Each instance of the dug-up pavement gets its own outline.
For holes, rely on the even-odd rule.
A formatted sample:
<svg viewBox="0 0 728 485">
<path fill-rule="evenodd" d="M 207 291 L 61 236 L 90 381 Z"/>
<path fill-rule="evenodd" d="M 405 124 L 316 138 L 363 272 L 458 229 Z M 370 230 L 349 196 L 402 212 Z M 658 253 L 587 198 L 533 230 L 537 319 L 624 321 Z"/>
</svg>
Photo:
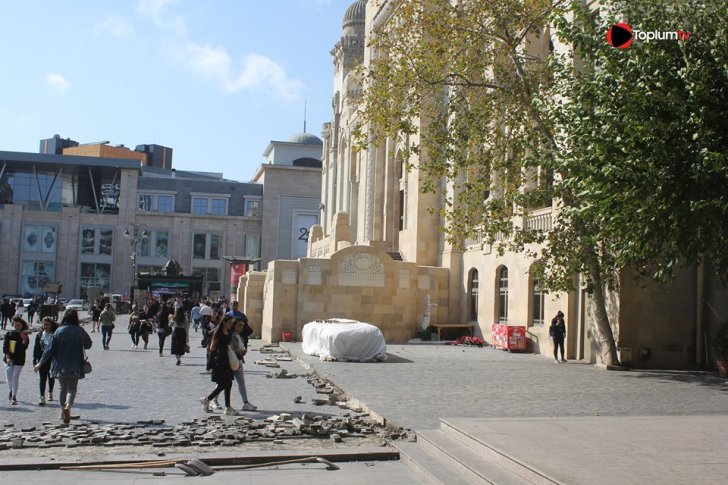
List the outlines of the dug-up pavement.
<svg viewBox="0 0 728 485">
<path fill-rule="evenodd" d="M 124 316 L 119 317 L 109 351 L 102 350 L 99 334 L 91 334 L 95 345 L 88 354 L 95 371 L 81 382 L 71 425 L 59 424 L 57 402 L 38 407 L 38 379 L 28 364 L 22 373 L 17 407 L 0 400 L 0 483 L 54 484 L 95 483 L 131 484 L 154 479 L 160 483 L 220 482 L 285 484 L 368 483 L 562 483 L 566 484 L 677 483 L 726 483 L 728 460 L 722 450 L 728 430 L 728 384 L 712 373 L 665 371 L 611 372 L 580 363 L 557 364 L 539 355 L 509 353 L 493 349 L 431 344 L 388 345 L 388 359 L 377 363 L 328 362 L 303 354 L 300 343 L 282 343 L 277 349 L 252 339 L 245 367 L 248 396 L 259 410 L 235 416 L 204 413 L 198 399 L 215 388 L 205 371 L 205 352 L 199 345 L 199 333 L 191 336 L 191 350 L 179 367 L 168 354 L 169 338 L 160 359 L 156 336 L 151 335 L 149 349 L 131 349 Z M 190 477 L 175 467 L 146 469 L 135 468 L 100 471 L 57 470 L 61 464 L 105 463 L 150 460 L 200 459 L 214 463 L 262 463 L 316 455 L 337 463 L 339 470 L 328 470 L 322 463 L 282 465 L 248 470 L 220 471 L 209 477 Z M 242 403 L 234 384 L 232 405 L 239 409 Z"/>
</svg>

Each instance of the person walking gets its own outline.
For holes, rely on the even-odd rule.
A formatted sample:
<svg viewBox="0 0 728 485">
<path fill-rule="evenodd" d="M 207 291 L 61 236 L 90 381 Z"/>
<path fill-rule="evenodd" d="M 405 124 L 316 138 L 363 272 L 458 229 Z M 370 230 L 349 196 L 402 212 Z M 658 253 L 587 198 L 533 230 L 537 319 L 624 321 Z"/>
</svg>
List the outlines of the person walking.
<svg viewBox="0 0 728 485">
<path fill-rule="evenodd" d="M 139 312 L 135 308 L 130 315 L 129 320 L 128 328 L 128 332 L 131 338 L 132 344 L 131 349 L 138 349 L 139 337 L 139 332 L 141 324 Z"/>
<path fill-rule="evenodd" d="M 247 348 L 243 343 L 242 335 L 244 331 L 245 323 L 240 319 L 235 319 L 233 329 L 231 343 L 231 347 L 239 359 L 240 363 L 238 369 L 233 373 L 243 404 L 242 411 L 254 411 L 258 408 L 248 401 L 247 391 L 243 372 L 244 356 L 247 352 Z"/>
<path fill-rule="evenodd" d="M 49 317 L 42 318 L 42 331 L 37 333 L 35 340 L 33 355 L 33 364 L 35 370 L 35 365 L 39 363 L 45 349 L 49 346 L 53 335 L 57 327 L 54 321 Z M 46 364 L 37 370 L 40 378 L 39 383 L 40 393 L 39 406 L 44 406 L 46 403 L 46 384 L 48 391 L 48 401 L 53 401 L 53 392 L 55 380 L 50 374 L 51 363 L 47 362 Z"/>
<path fill-rule="evenodd" d="M 101 330 L 103 347 L 105 350 L 109 350 L 109 344 L 112 337 L 115 324 L 116 316 L 112 308 L 110 303 L 106 303 L 104 308 L 99 317 L 99 321 Z"/>
<path fill-rule="evenodd" d="M 81 327 L 78 315 L 76 310 L 71 309 L 65 312 L 61 326 L 53 335 L 49 345 L 44 351 L 39 362 L 33 368 L 38 370 L 49 361 L 51 362 L 51 375 L 59 381 L 60 393 L 61 418 L 64 424 L 70 423 L 71 411 L 77 393 L 78 381 L 85 377 L 84 370 L 85 350 L 90 349 L 93 343 L 87 332 Z"/>
<path fill-rule="evenodd" d="M 148 348 L 149 334 L 153 332 L 154 328 L 153 323 L 153 319 L 149 318 L 140 320 L 140 325 L 138 335 L 144 343 L 143 349 L 145 350 Z"/>
<path fill-rule="evenodd" d="M 181 365 L 181 358 L 189 349 L 188 343 L 189 325 L 184 308 L 180 304 L 177 308 L 171 323 L 173 329 L 171 341 L 171 354 L 175 355 L 177 360 L 176 365 Z"/>
<path fill-rule="evenodd" d="M 172 329 L 169 322 L 169 319 L 166 312 L 160 312 L 158 315 L 158 319 L 156 331 L 158 336 L 159 346 L 159 356 L 162 357 L 163 353 L 164 344 L 167 336 L 168 336 L 172 333 Z M 167 305 L 163 305 L 164 308 Z"/>
<path fill-rule="evenodd" d="M 8 298 L 4 298 L 2 304 L 0 304 L 0 314 L 2 319 L 0 324 L 2 330 L 5 330 L 8 322 L 11 322 L 12 316 L 13 318 L 13 313 L 10 301 Z"/>
<path fill-rule="evenodd" d="M 22 300 L 19 300 L 17 306 L 16 305 L 14 316 L 17 317 L 24 319 L 25 309 L 24 304 Z"/>
<path fill-rule="evenodd" d="M 557 315 L 552 320 L 549 329 L 549 334 L 553 341 L 554 349 L 553 351 L 554 355 L 555 363 L 559 363 L 558 354 L 560 348 L 561 360 L 562 364 L 568 362 L 564 357 L 564 341 L 566 333 L 566 330 L 563 311 L 558 311 Z"/>
<path fill-rule="evenodd" d="M 200 318 L 200 323 L 202 330 L 202 338 L 201 347 L 208 347 L 209 341 L 209 324 L 212 318 L 213 314 L 213 310 L 208 304 L 207 300 L 203 300 L 200 304 L 200 308 L 199 312 Z"/>
<path fill-rule="evenodd" d="M 33 325 L 34 316 L 36 312 L 36 306 L 34 300 L 31 300 L 27 308 L 28 320 L 29 325 Z"/>
<path fill-rule="evenodd" d="M 6 376 L 9 389 L 9 400 L 12 405 L 17 405 L 17 393 L 20 375 L 26 360 L 26 350 L 29 344 L 29 338 L 26 332 L 28 328 L 27 322 L 21 317 L 15 316 L 12 320 L 13 330 L 6 333 L 3 344 L 3 350 Z"/>
<path fill-rule="evenodd" d="M 200 322 L 200 307 L 199 303 L 195 303 L 192 307 L 190 311 L 190 316 L 192 323 L 193 323 L 195 332 L 197 333 L 199 328 Z"/>
<path fill-rule="evenodd" d="M 228 355 L 228 350 L 231 340 L 232 329 L 234 321 L 233 317 L 225 317 L 222 321 L 216 328 L 211 337 L 210 342 L 211 361 L 212 365 L 211 380 L 217 384 L 216 388 L 207 396 L 200 398 L 204 412 L 211 412 L 210 402 L 216 398 L 222 392 L 224 392 L 225 404 L 224 415 L 238 415 L 239 413 L 231 407 L 230 397 L 233 378 L 234 380 L 233 372 L 230 366 Z"/>
<path fill-rule="evenodd" d="M 102 306 L 99 300 L 95 300 L 91 310 L 92 318 L 92 333 L 97 332 L 95 331 L 100 331 L 99 326 L 99 321 L 100 315 L 102 311 Z"/>
</svg>

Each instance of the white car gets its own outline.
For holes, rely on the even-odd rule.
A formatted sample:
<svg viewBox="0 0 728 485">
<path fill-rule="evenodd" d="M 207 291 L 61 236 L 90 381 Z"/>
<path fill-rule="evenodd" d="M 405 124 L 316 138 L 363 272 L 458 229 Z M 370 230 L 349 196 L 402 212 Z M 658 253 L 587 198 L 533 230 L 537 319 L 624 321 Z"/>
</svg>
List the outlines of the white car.
<svg viewBox="0 0 728 485">
<path fill-rule="evenodd" d="M 82 311 L 84 306 L 83 300 L 79 299 L 73 299 L 68 302 L 68 303 L 65 308 L 67 310 L 72 309 L 77 311 Z"/>
</svg>

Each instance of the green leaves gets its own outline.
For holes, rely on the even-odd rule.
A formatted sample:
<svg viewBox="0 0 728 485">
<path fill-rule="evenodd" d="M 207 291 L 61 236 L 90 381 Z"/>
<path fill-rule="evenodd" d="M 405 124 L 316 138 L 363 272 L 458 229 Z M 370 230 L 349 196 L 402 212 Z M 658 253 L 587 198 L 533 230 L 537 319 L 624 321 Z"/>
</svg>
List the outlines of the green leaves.
<svg viewBox="0 0 728 485">
<path fill-rule="evenodd" d="M 534 242 L 546 241 L 542 249 L 528 249 L 539 261 L 542 285 L 550 290 L 570 288 L 575 273 L 583 273 L 589 280 L 616 284 L 614 274 L 629 266 L 646 278 L 669 279 L 678 266 L 706 257 L 722 277 L 728 276 L 728 44 L 728 2 L 675 1 L 605 2 L 598 11 L 590 11 L 582 1 L 498 1 L 402 0 L 393 19 L 371 38 L 375 53 L 365 72 L 364 93 L 357 130 L 361 147 L 387 143 L 414 155 L 424 190 L 443 193 L 443 204 L 437 208 L 449 240 L 455 243 L 480 236 L 489 243 L 503 241 L 499 248 L 521 250 Z M 612 47 L 604 40 L 608 27 L 625 18 L 635 29 L 669 31 L 681 28 L 694 32 L 688 41 L 636 39 L 631 47 L 623 50 Z M 514 213 L 527 218 L 534 210 L 551 206 L 553 200 L 560 210 L 553 212 L 553 232 L 514 222 Z M 551 51 L 550 43 L 566 46 Z"/>
</svg>

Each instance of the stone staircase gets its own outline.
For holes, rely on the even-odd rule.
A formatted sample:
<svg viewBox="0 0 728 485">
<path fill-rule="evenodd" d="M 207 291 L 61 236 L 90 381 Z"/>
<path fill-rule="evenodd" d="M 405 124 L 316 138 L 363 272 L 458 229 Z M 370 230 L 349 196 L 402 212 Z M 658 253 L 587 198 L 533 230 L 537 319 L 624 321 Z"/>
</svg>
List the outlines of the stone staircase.
<svg viewBox="0 0 728 485">
<path fill-rule="evenodd" d="M 393 443 L 400 453 L 400 460 L 407 464 L 416 476 L 428 484 L 439 485 L 482 484 L 512 485 L 531 484 L 559 484 L 562 483 L 548 476 L 487 444 L 482 438 L 473 436 L 465 430 L 456 427 L 442 419 L 440 429 L 436 430 L 417 431 L 417 442 L 397 442 Z"/>
</svg>

